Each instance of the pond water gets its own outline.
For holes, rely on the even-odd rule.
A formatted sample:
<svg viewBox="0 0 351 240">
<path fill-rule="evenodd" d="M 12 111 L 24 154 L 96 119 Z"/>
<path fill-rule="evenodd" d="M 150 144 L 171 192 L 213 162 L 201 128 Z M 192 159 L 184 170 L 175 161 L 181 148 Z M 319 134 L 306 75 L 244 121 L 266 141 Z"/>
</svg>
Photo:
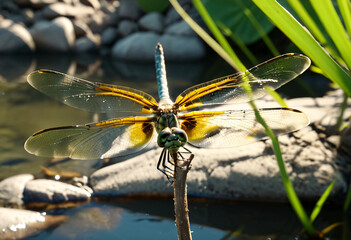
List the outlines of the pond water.
<svg viewBox="0 0 351 240">
<path fill-rule="evenodd" d="M 87 176 L 102 165 L 101 161 L 76 161 L 72 160 L 53 163 L 47 158 L 41 158 L 28 154 L 23 148 L 24 141 L 32 134 L 40 129 L 58 126 L 81 124 L 92 122 L 98 118 L 94 114 L 74 109 L 57 102 L 38 92 L 27 84 L 26 75 L 37 69 L 52 69 L 89 80 L 137 88 L 157 97 L 154 63 L 138 63 L 114 61 L 108 58 L 101 58 L 91 55 L 81 55 L 76 57 L 63 55 L 39 55 L 35 56 L 20 55 L 16 56 L 0 56 L 0 180 L 21 173 L 31 173 L 41 177 L 41 166 L 50 166 L 50 169 L 61 171 L 74 171 Z M 63 214 L 69 216 L 69 221 L 29 239 L 177 239 L 173 209 L 173 199 L 116 199 L 112 202 L 92 201 L 72 208 L 51 210 L 47 214 Z M 301 230 L 301 225 L 288 204 L 246 203 L 221 202 L 194 199 L 189 202 L 191 224 L 194 239 L 295 239 Z M 199 62 L 173 63 L 166 62 L 169 85 L 173 99 L 185 89 L 195 84 L 233 73 L 229 66 L 216 57 Z M 306 96 L 312 93 L 309 86 L 313 83 L 313 95 L 321 95 L 328 86 L 328 81 L 303 81 L 299 79 L 280 90 L 283 94 L 293 96 Z M 317 220 L 317 226 L 321 229 L 333 223 L 344 220 L 339 206 L 328 206 Z M 331 239 L 342 239 L 343 230 L 351 225 L 346 225 L 337 229 Z M 314 75 L 307 72 L 302 78 L 309 79 Z M 233 233 L 232 238 L 225 238 Z"/>
<path fill-rule="evenodd" d="M 69 209 L 49 211 L 48 214 L 63 214 L 69 216 L 68 221 L 58 227 L 46 231 L 28 239 L 128 239 L 177 239 L 177 234 L 175 226 L 172 199 L 125 199 L 121 198 L 105 202 L 91 202 Z M 271 240 L 302 239 L 297 237 L 302 231 L 300 223 L 288 204 L 252 203 L 232 202 L 190 199 L 189 204 L 191 228 L 193 239 L 211 240 L 216 239 L 258 239 Z M 316 227 L 324 228 L 333 223 L 339 222 L 342 218 L 340 208 L 329 207 L 317 218 Z M 343 230 L 350 229 L 350 224 L 332 231 L 328 239 L 350 239 Z"/>
</svg>

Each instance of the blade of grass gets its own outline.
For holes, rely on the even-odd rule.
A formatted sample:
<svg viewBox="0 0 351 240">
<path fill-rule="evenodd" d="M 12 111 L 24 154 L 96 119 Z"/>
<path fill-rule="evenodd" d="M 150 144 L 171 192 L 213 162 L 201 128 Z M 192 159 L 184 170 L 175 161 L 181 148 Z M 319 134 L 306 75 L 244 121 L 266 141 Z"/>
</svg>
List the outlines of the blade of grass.
<svg viewBox="0 0 351 240">
<path fill-rule="evenodd" d="M 337 52 L 335 52 L 328 42 L 328 41 L 320 30 L 319 28 L 308 12 L 306 10 L 299 0 L 287 0 L 289 4 L 294 10 L 301 19 L 306 26 L 313 35 L 328 52 L 335 58 L 335 57 L 339 57 L 340 58 Z"/>
<path fill-rule="evenodd" d="M 212 38 L 188 15 L 180 5 L 177 0 L 169 0 L 172 5 L 177 12 L 202 39 L 220 56 L 230 65 L 234 68 L 234 69 L 239 70 L 244 66 L 239 59 L 238 60 L 237 58 L 238 62 L 233 61 L 233 60 L 225 50 Z"/>
<path fill-rule="evenodd" d="M 317 202 L 310 216 L 311 221 L 313 222 L 316 218 L 320 212 L 324 204 L 331 192 L 337 180 L 335 178 L 325 191 Z"/>
<path fill-rule="evenodd" d="M 288 107 L 284 100 L 280 97 L 280 95 L 270 87 L 268 86 L 264 86 L 264 87 L 268 94 L 269 93 L 275 100 L 275 101 L 283 107 Z"/>
<path fill-rule="evenodd" d="M 342 105 L 341 104 L 340 114 L 337 120 L 336 127 L 337 130 L 340 131 L 342 130 L 343 121 L 344 117 L 344 113 L 347 107 L 347 104 L 348 98 L 345 94 L 344 99 Z"/>
<path fill-rule="evenodd" d="M 277 161 L 281 176 L 281 178 L 287 194 L 287 196 L 294 210 L 308 234 L 312 236 L 317 233 L 314 227 L 302 205 L 295 191 L 292 183 L 286 171 L 285 165 L 283 160 L 279 142 L 277 138 L 261 116 L 260 115 L 256 105 L 253 101 L 248 102 L 255 113 L 256 120 L 264 127 L 265 131 L 271 140 L 272 142 L 273 148 Z M 249 84 L 247 83 L 242 85 L 247 93 L 252 100 L 252 90 Z"/>
<path fill-rule="evenodd" d="M 347 212 L 349 209 L 351 202 L 351 185 L 349 185 L 347 194 L 344 205 L 344 212 Z"/>
<path fill-rule="evenodd" d="M 308 55 L 317 66 L 322 69 L 325 74 L 333 81 L 341 87 L 348 96 L 351 96 L 351 78 L 329 55 L 319 44 L 305 28 L 300 25 L 296 19 L 280 5 L 274 0 L 252 0 L 272 21 L 288 38 L 307 55 Z"/>
<path fill-rule="evenodd" d="M 254 109 L 256 118 L 259 123 L 264 127 L 267 134 L 272 141 L 274 152 L 276 156 L 283 184 L 287 193 L 288 198 L 294 210 L 307 232 L 311 235 L 315 235 L 316 231 L 312 223 L 306 213 L 295 191 L 291 181 L 286 171 L 285 165 L 283 160 L 279 143 L 277 138 L 272 131 L 268 126 L 260 115 L 254 103 L 250 100 L 250 106 Z"/>
<path fill-rule="evenodd" d="M 337 13 L 331 1 L 329 0 L 310 0 L 311 3 L 321 22 L 336 46 L 340 54 L 348 67 L 349 70 L 351 70 L 351 56 L 350 58 L 351 50 L 351 44 L 343 26 Z"/>
<path fill-rule="evenodd" d="M 230 37 L 231 39 L 241 50 L 253 65 L 258 65 L 259 63 L 257 59 L 254 55 L 250 50 L 239 37 L 238 37 L 226 26 L 221 22 L 216 22 L 216 23 L 221 30 L 225 35 Z"/>
<path fill-rule="evenodd" d="M 348 35 L 351 36 L 351 4 L 349 0 L 337 0 L 337 3 L 339 7 L 339 9 L 341 13 L 342 18 L 346 28 Z"/>
</svg>

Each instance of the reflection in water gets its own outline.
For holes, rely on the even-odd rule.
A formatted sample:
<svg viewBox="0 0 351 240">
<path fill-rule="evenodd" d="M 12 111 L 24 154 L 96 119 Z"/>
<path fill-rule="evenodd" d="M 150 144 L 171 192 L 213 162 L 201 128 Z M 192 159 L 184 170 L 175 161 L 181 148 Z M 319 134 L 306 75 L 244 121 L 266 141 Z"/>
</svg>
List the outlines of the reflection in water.
<svg viewBox="0 0 351 240">
<path fill-rule="evenodd" d="M 93 202 L 63 211 L 55 210 L 54 214 L 63 214 L 69 216 L 69 220 L 50 232 L 42 233 L 32 239 L 148 239 L 178 239 L 174 220 L 173 203 L 172 199 L 157 199 L 117 198 L 109 202 Z M 236 233 L 235 237 L 228 239 L 269 239 L 276 240 L 297 239 L 301 233 L 302 226 L 289 204 L 249 203 L 226 201 L 198 201 L 190 198 L 189 206 L 191 227 L 193 238 L 206 240 L 221 239 L 228 233 Z M 319 229 L 323 229 L 331 223 L 336 222 L 343 218 L 341 212 L 331 207 L 323 210 L 314 225 Z M 345 225 L 334 230 L 328 235 L 329 239 L 349 239 L 348 235 L 342 237 L 343 231 L 351 226 Z"/>
</svg>

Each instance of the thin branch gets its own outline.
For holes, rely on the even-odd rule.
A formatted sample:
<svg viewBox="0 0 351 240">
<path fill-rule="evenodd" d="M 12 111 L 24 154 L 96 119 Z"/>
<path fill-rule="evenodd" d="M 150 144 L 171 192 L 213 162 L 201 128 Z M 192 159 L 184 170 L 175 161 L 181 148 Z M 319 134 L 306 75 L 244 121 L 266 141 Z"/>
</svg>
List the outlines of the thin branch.
<svg viewBox="0 0 351 240">
<path fill-rule="evenodd" d="M 178 233 L 178 240 L 190 240 L 192 239 L 190 227 L 189 216 L 188 204 L 187 199 L 187 191 L 186 180 L 188 171 L 190 170 L 191 162 L 194 156 L 192 153 L 188 159 L 180 160 L 178 157 L 177 153 L 171 155 L 173 159 L 175 163 L 174 180 L 173 184 L 174 190 L 174 207 L 175 211 L 176 225 Z"/>
</svg>

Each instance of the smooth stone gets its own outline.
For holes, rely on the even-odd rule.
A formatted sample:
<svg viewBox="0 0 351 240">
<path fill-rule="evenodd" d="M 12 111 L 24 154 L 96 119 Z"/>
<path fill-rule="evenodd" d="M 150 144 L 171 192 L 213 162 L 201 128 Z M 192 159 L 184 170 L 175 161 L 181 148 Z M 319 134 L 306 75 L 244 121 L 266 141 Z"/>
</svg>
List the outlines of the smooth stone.
<svg viewBox="0 0 351 240">
<path fill-rule="evenodd" d="M 142 10 L 139 5 L 135 0 L 120 0 L 120 4 L 118 8 L 117 9 L 119 17 L 119 18 L 124 19 L 136 20 L 139 19 L 142 14 Z"/>
<path fill-rule="evenodd" d="M 28 30 L 23 26 L 20 24 L 15 23 L 10 20 L 5 19 L 0 21 L 0 53 L 23 52 L 30 52 L 35 50 L 35 45 L 32 37 Z"/>
<path fill-rule="evenodd" d="M 112 49 L 112 56 L 119 59 L 134 60 L 150 61 L 154 61 L 154 51 L 157 42 L 160 42 L 163 46 L 166 61 L 191 61 L 200 59 L 204 57 L 206 53 L 205 48 L 203 44 L 199 39 L 192 37 L 181 36 L 161 35 L 161 36 L 153 32 L 139 32 L 130 35 L 118 41 L 115 44 Z"/>
<path fill-rule="evenodd" d="M 71 201 L 83 201 L 89 199 L 91 195 L 88 191 L 69 184 L 52 180 L 42 179 L 33 180 L 28 182 L 25 187 L 24 194 L 24 200 L 26 203 L 31 202 L 36 202 L 57 203 Z"/>
<path fill-rule="evenodd" d="M 101 43 L 104 45 L 110 45 L 115 42 L 115 41 L 117 38 L 117 33 L 118 33 L 117 29 L 112 27 L 107 27 L 103 32 L 101 36 Z"/>
<path fill-rule="evenodd" d="M 89 36 L 82 37 L 76 40 L 75 45 L 75 51 L 78 52 L 88 52 L 97 51 L 99 45 L 98 41 L 99 42 L 93 35 Z"/>
<path fill-rule="evenodd" d="M 34 40 L 38 49 L 42 50 L 51 51 L 65 52 L 71 50 L 74 44 L 75 40 L 74 28 L 72 22 L 68 19 L 64 17 L 59 17 L 51 21 L 42 21 L 35 23 L 31 30 L 31 33 Z"/>
<path fill-rule="evenodd" d="M 49 5 L 43 9 L 43 15 L 48 19 L 52 19 L 60 16 L 64 17 L 75 18 L 79 18 L 93 15 L 94 13 L 94 9 L 90 7 L 83 5 L 79 5 L 73 6 L 65 3 L 59 2 Z"/>
<path fill-rule="evenodd" d="M 24 202 L 22 201 L 23 195 L 23 193 L 26 183 L 34 178 L 35 177 L 31 174 L 22 174 L 18 175 L 7 178 L 0 182 L 0 202 L 7 205 L 8 204 L 20 205 Z"/>
<path fill-rule="evenodd" d="M 281 181 L 280 174 L 276 159 L 271 146 L 271 141 L 267 140 L 235 148 L 217 149 L 199 149 L 188 147 L 195 155 L 187 182 L 188 196 L 258 201 L 287 201 L 286 193 Z M 278 137 L 281 143 L 281 149 L 287 172 L 290 176 L 296 192 L 302 201 L 316 201 L 334 179 L 338 178 L 329 199 L 337 199 L 344 194 L 344 188 L 346 184 L 345 177 L 350 174 L 347 165 L 347 157 L 339 155 L 334 145 L 330 144 L 322 138 L 318 137 L 312 127 L 308 126 L 291 134 L 286 134 Z M 123 162 L 118 163 L 99 170 L 91 175 L 90 182 L 96 196 L 113 196 L 133 194 L 172 194 L 172 188 L 167 182 L 166 177 L 155 168 L 162 149 L 155 149 Z M 305 102 L 299 101 L 300 105 L 293 104 L 296 100 L 286 101 L 289 106 L 298 109 L 310 104 L 309 100 Z M 256 101 L 259 106 L 271 107 L 264 101 Z M 328 98 L 323 100 L 316 98 L 317 102 L 328 102 Z M 328 111 L 329 107 L 327 106 L 320 111 Z M 341 94 L 339 99 L 343 99 Z M 349 106 L 347 111 L 351 110 Z"/>
<path fill-rule="evenodd" d="M 117 30 L 119 35 L 123 37 L 124 37 L 133 33 L 137 31 L 138 27 L 136 23 L 129 20 L 122 20 L 119 24 Z"/>
<path fill-rule="evenodd" d="M 181 36 L 175 36 L 167 34 L 161 35 L 160 42 L 163 47 L 166 61 L 189 61 L 198 60 L 206 56 L 206 50 L 204 45 L 202 41 L 195 37 Z"/>
<path fill-rule="evenodd" d="M 134 60 L 154 61 L 155 46 L 160 39 L 160 35 L 153 32 L 137 32 L 126 37 L 120 40 L 115 43 L 112 49 L 112 56 L 117 59 Z"/>
<path fill-rule="evenodd" d="M 146 15 L 139 19 L 138 23 L 141 29 L 147 31 L 153 31 L 159 33 L 160 33 L 163 31 L 164 25 L 164 18 L 162 14 L 157 12 L 153 12 L 146 14 Z"/>
<path fill-rule="evenodd" d="M 21 239 L 29 237 L 39 233 L 43 230 L 51 227 L 56 226 L 66 221 L 67 217 L 62 215 L 52 216 L 48 216 L 44 214 L 38 212 L 20 209 L 0 208 L 0 239 Z"/>
<path fill-rule="evenodd" d="M 116 10 L 113 11 L 108 13 L 107 14 L 104 18 L 103 21 L 103 25 L 105 28 L 110 27 L 115 27 L 117 28 L 119 24 L 119 18 L 118 11 Z"/>
<path fill-rule="evenodd" d="M 192 36 L 196 36 L 195 32 L 194 32 L 188 24 L 183 20 L 178 22 L 177 22 L 170 25 L 165 29 L 165 32 L 166 34 L 177 35 Z"/>
</svg>

